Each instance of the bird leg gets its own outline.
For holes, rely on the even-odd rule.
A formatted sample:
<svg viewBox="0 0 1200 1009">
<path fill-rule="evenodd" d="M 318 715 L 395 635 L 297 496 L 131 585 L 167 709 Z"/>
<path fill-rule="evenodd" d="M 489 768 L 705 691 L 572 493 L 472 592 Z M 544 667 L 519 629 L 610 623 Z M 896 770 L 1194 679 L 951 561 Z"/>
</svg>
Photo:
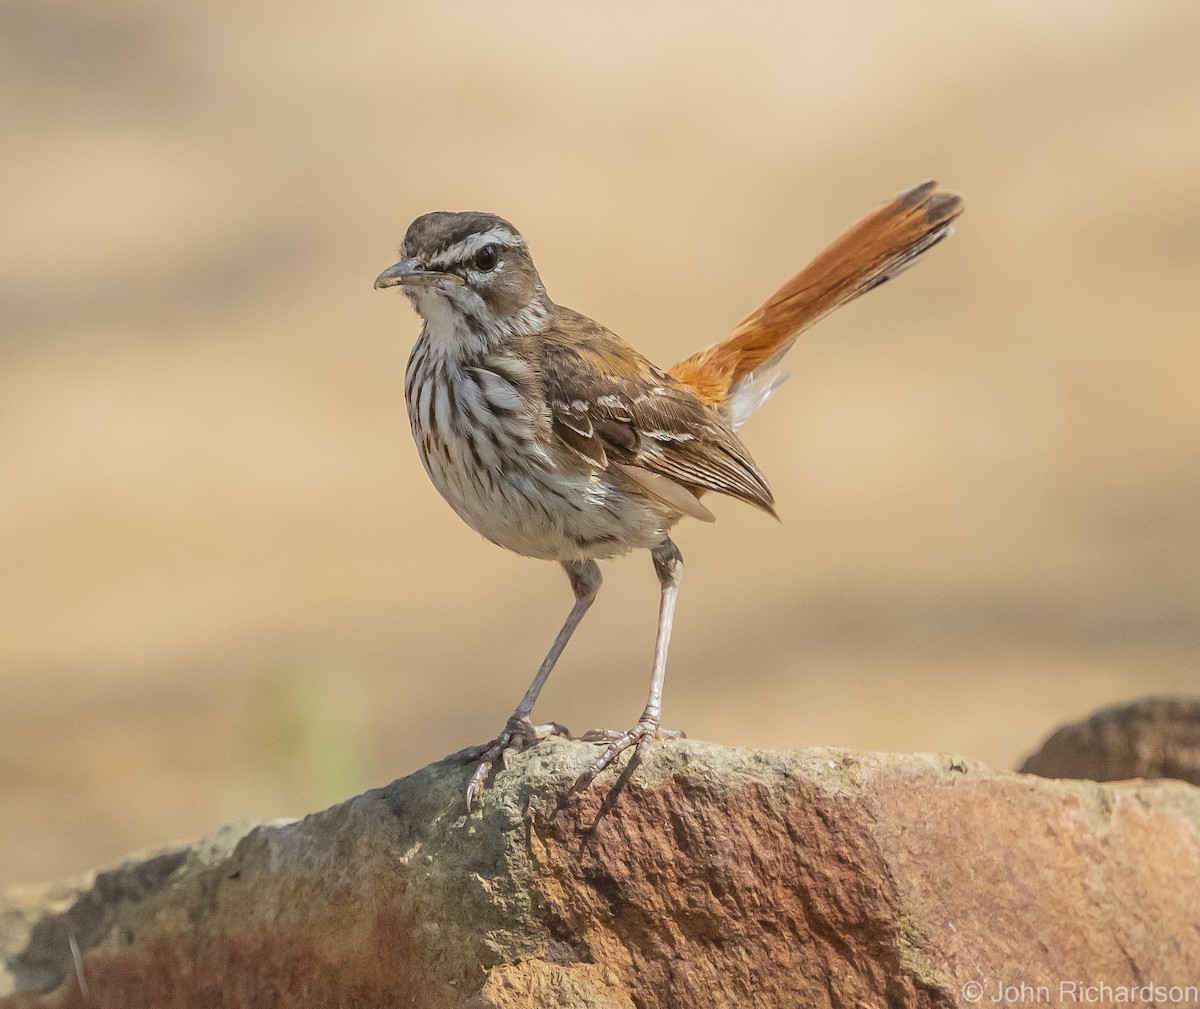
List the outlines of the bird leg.
<svg viewBox="0 0 1200 1009">
<path fill-rule="evenodd" d="M 595 560 L 562 562 L 575 595 L 575 602 L 538 671 L 518 706 L 497 738 L 488 743 L 466 749 L 456 756 L 464 762 L 479 761 L 467 787 L 466 800 L 468 811 L 482 791 L 493 765 L 498 761 L 502 767 L 506 766 L 509 758 L 521 750 L 553 734 L 568 736 L 566 728 L 556 722 L 534 725 L 529 718 L 535 703 L 557 661 L 583 617 L 597 596 L 602 580 L 600 569 Z"/>
<path fill-rule="evenodd" d="M 646 706 L 636 725 L 627 731 L 591 730 L 583 736 L 583 740 L 609 743 L 605 751 L 585 768 L 577 783 L 577 789 L 586 788 L 597 775 L 615 761 L 620 754 L 631 746 L 636 746 L 635 759 L 640 762 L 646 756 L 651 740 L 677 738 L 685 734 L 676 730 L 664 730 L 659 727 L 666 662 L 677 596 L 682 576 L 682 556 L 669 537 L 651 551 L 661 590 L 658 626 L 650 691 Z"/>
</svg>

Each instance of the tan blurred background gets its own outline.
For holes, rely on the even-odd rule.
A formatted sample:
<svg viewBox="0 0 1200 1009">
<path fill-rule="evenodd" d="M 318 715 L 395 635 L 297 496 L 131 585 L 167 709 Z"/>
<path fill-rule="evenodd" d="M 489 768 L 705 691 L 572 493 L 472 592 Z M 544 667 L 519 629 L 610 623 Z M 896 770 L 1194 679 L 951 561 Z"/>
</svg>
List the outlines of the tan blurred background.
<svg viewBox="0 0 1200 1009">
<path fill-rule="evenodd" d="M 401 296 L 371 290 L 413 216 L 434 208 L 495 210 L 525 231 L 552 296 L 603 321 L 665 364 L 720 336 L 841 228 L 894 192 L 931 174 L 968 196 L 960 233 L 905 277 L 823 323 L 792 352 L 793 379 L 744 434 L 775 487 L 784 524 L 725 500 L 716 526 L 679 529 L 687 569 L 667 685 L 665 723 L 728 745 L 950 750 L 1009 767 L 1058 723 L 1124 697 L 1196 690 L 1200 624 L 1200 7 L 1193 2 L 1024 2 L 820 5 L 313 4 L 63 4 L 10 0 L 0 8 L 0 355 L 0 883 L 58 876 L 236 818 L 302 814 L 495 734 L 519 697 L 571 601 L 559 569 L 487 546 L 445 507 L 419 468 L 402 404 L 402 371 L 418 325 Z M 547 688 L 537 713 L 582 729 L 631 724 L 644 700 L 658 594 L 648 557 L 607 564 L 605 590 Z"/>
</svg>

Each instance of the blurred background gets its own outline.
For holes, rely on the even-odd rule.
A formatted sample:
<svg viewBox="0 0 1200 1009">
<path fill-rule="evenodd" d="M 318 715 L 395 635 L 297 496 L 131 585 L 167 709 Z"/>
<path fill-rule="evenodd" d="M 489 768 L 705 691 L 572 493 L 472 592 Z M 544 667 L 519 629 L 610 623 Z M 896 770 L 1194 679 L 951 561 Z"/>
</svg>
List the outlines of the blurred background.
<svg viewBox="0 0 1200 1009">
<path fill-rule="evenodd" d="M 371 290 L 413 217 L 431 209 L 486 209 L 508 216 L 526 234 L 552 297 L 604 322 L 665 365 L 718 338 L 846 225 L 895 192 L 931 175 L 968 197 L 959 233 L 903 278 L 825 321 L 792 351 L 792 380 L 743 433 L 774 485 L 783 523 L 720 499 L 717 525 L 683 524 L 677 537 L 687 564 L 667 683 L 665 724 L 725 745 L 955 751 L 1009 768 L 1059 723 L 1125 697 L 1196 691 L 1200 626 L 1200 5 L 1092 0 L 835 4 L 435 4 L 279 5 L 7 2 L 0 9 L 4 152 L 0 166 L 0 883 L 59 877 L 238 818 L 304 814 L 496 733 L 516 703 L 571 603 L 561 571 L 487 545 L 456 518 L 421 472 L 402 404 L 403 370 L 419 325 L 400 294 Z M 550 682 L 536 713 L 582 730 L 632 725 L 645 701 L 658 589 L 648 557 L 605 564 L 606 588 Z"/>
</svg>

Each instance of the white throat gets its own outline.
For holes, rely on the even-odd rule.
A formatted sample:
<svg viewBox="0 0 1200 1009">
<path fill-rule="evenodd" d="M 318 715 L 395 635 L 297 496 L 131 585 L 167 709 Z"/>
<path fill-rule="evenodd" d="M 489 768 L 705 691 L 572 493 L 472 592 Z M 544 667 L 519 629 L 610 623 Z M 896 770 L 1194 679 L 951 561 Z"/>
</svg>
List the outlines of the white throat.
<svg viewBox="0 0 1200 1009">
<path fill-rule="evenodd" d="M 406 294 L 424 321 L 429 340 L 444 353 L 458 352 L 460 357 L 475 357 L 495 349 L 514 337 L 534 335 L 543 331 L 549 323 L 549 303 L 540 287 L 536 298 L 514 315 L 496 317 L 474 290 L 452 282 L 446 282 L 435 287 L 406 289 Z"/>
</svg>

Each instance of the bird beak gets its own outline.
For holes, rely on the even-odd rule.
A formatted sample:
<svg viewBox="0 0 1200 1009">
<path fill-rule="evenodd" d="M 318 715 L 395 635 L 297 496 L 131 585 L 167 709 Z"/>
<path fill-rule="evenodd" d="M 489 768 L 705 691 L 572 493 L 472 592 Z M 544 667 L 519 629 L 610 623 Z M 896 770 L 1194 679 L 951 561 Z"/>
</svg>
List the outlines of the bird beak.
<svg viewBox="0 0 1200 1009">
<path fill-rule="evenodd" d="M 414 257 L 401 261 L 387 268 L 375 279 L 374 288 L 379 289 L 410 284 L 426 283 L 443 280 L 451 280 L 463 285 L 464 280 L 456 275 L 426 270 Z"/>
</svg>

